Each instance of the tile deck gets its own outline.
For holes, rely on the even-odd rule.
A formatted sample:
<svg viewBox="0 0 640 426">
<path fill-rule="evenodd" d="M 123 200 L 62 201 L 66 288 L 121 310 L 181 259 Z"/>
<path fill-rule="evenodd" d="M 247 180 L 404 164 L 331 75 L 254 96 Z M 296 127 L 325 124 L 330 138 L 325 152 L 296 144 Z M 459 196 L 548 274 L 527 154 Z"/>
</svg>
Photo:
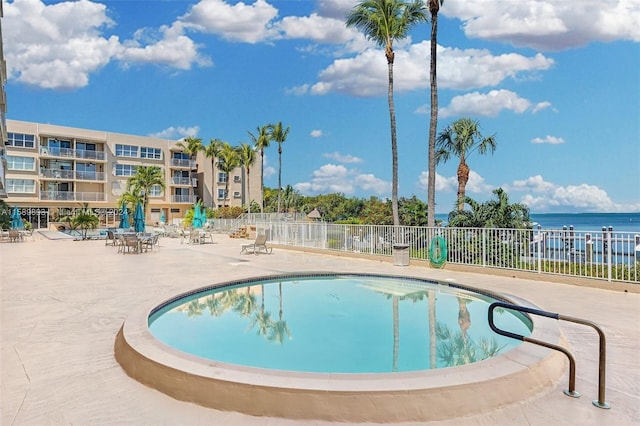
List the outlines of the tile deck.
<svg viewBox="0 0 640 426">
<path fill-rule="evenodd" d="M 75 424 L 80 425 L 329 425 L 324 421 L 303 421 L 251 416 L 233 412 L 225 412 L 175 400 L 128 377 L 114 358 L 114 343 L 116 334 L 129 314 L 141 305 L 164 295 L 169 296 L 218 281 L 297 271 L 323 271 L 406 274 L 456 282 L 523 298 L 545 310 L 594 321 L 602 327 L 607 337 L 607 375 L 606 400 L 613 407 L 609 410 L 598 409 L 590 402 L 597 398 L 598 358 L 598 335 L 588 327 L 560 322 L 560 327 L 577 362 L 576 390 L 583 395 L 578 400 L 564 396 L 568 373 L 554 386 L 527 400 L 478 415 L 441 421 L 401 424 L 476 425 L 640 425 L 640 294 L 583 287 L 552 282 L 552 275 L 545 281 L 502 277 L 481 273 L 458 272 L 416 266 L 398 267 L 388 262 L 306 253 L 276 248 L 271 255 L 240 255 L 240 247 L 249 240 L 230 239 L 227 235 L 215 235 L 214 244 L 194 245 L 180 244 L 180 239 L 161 238 L 159 250 L 152 253 L 122 255 L 102 241 L 51 240 L 37 233 L 34 241 L 0 244 L 1 345 L 1 425 Z"/>
</svg>

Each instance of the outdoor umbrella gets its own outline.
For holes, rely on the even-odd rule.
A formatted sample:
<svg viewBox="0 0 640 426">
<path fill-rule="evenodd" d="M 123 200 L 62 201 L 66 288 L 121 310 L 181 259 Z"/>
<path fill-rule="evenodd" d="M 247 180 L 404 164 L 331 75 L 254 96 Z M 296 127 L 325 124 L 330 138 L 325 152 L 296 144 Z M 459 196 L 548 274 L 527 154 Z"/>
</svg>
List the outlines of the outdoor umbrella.
<svg viewBox="0 0 640 426">
<path fill-rule="evenodd" d="M 21 227 L 22 226 L 22 220 L 20 215 L 19 208 L 16 206 L 13 207 L 10 217 L 11 221 L 10 226 L 12 229 L 16 229 Z"/>
<path fill-rule="evenodd" d="M 198 229 L 203 227 L 203 215 L 201 211 L 200 206 L 199 204 L 195 204 L 194 207 L 194 213 L 192 221 L 192 227 Z"/>
<path fill-rule="evenodd" d="M 141 202 L 138 202 L 136 208 L 134 215 L 134 229 L 136 233 L 144 232 L 145 228 L 145 220 L 143 208 Z"/>
<path fill-rule="evenodd" d="M 123 204 L 121 213 L 120 218 L 119 228 L 123 229 L 127 229 L 130 227 L 128 211 L 128 208 Z"/>
</svg>

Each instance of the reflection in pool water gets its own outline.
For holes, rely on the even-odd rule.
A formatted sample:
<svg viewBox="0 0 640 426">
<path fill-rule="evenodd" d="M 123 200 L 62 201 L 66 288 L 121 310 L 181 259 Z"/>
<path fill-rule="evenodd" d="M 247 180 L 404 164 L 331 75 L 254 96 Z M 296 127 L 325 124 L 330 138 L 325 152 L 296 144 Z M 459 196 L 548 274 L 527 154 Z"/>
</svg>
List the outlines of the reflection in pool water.
<svg viewBox="0 0 640 426">
<path fill-rule="evenodd" d="M 261 368 L 324 373 L 374 373 L 424 370 L 476 362 L 504 352 L 516 346 L 520 342 L 492 333 L 487 324 L 487 309 L 493 298 L 470 291 L 415 279 L 352 275 L 304 276 L 254 282 L 249 285 L 212 289 L 180 299 L 154 312 L 149 319 L 149 329 L 157 339 L 179 350 L 213 360 Z M 495 321 L 498 327 L 529 336 L 531 325 L 528 319 L 508 311 L 498 311 Z"/>
</svg>

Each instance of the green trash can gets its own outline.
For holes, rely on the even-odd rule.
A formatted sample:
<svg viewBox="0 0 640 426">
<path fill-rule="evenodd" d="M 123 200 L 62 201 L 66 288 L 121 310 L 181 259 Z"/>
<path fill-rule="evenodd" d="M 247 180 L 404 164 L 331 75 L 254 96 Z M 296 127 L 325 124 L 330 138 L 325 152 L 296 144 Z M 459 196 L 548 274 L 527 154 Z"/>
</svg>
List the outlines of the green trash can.
<svg viewBox="0 0 640 426">
<path fill-rule="evenodd" d="M 395 244 L 392 246 L 393 262 L 393 266 L 409 266 L 409 258 L 410 252 L 408 244 Z"/>
</svg>

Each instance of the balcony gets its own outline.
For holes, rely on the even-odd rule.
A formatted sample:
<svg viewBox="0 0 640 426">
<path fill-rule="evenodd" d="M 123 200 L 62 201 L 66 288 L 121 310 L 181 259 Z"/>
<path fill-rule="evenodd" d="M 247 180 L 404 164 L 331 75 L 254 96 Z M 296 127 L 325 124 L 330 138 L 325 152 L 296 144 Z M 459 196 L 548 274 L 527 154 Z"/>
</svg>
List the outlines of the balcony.
<svg viewBox="0 0 640 426">
<path fill-rule="evenodd" d="M 40 147 L 40 154 L 42 157 L 57 158 L 71 158 L 91 160 L 100 161 L 105 161 L 105 151 L 81 150 L 76 150 L 67 148 L 49 147 Z"/>
<path fill-rule="evenodd" d="M 176 185 L 181 186 L 179 185 L 188 186 L 190 185 L 190 178 L 188 177 L 172 177 L 171 182 L 172 185 Z"/>
<path fill-rule="evenodd" d="M 178 159 L 171 159 L 170 166 L 174 168 L 186 168 L 191 170 L 196 169 L 196 161 L 194 160 Z"/>
<path fill-rule="evenodd" d="M 176 203 L 187 203 L 191 204 L 195 203 L 195 196 L 193 195 L 172 195 L 171 198 L 171 202 Z"/>
<path fill-rule="evenodd" d="M 67 170 L 53 169 L 41 169 L 40 173 L 40 177 L 44 179 L 74 180 L 91 181 L 97 181 L 104 182 L 106 177 L 104 172 L 82 171 Z"/>
<path fill-rule="evenodd" d="M 40 200 L 47 201 L 53 200 L 58 201 L 69 201 L 92 202 L 102 202 L 106 201 L 106 194 L 102 192 L 84 192 L 62 191 L 40 191 L 39 198 Z"/>
</svg>

